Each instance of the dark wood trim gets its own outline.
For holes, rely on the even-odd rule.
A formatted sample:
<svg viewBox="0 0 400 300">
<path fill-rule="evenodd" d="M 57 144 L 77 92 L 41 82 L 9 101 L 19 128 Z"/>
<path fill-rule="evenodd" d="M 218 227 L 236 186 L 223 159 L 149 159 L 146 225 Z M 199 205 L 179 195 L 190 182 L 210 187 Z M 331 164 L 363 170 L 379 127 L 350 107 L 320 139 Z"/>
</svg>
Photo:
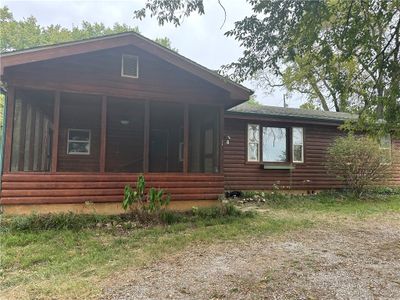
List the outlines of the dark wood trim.
<svg viewBox="0 0 400 300">
<path fill-rule="evenodd" d="M 4 158 L 4 162 L 3 169 L 4 173 L 6 173 L 10 172 L 11 160 L 12 145 L 13 123 L 14 116 L 15 96 L 15 87 L 11 85 L 8 89 L 7 100 L 7 104 L 6 102 L 7 107 L 6 114 L 6 128 L 5 133 Z"/>
<path fill-rule="evenodd" d="M 220 110 L 219 117 L 220 115 L 219 132 L 219 146 L 218 144 L 219 150 L 219 173 L 222 174 L 223 174 L 224 164 L 224 145 L 225 147 L 224 140 L 224 135 L 225 137 L 224 130 L 224 115 L 225 111 L 224 107 L 221 107 Z"/>
<path fill-rule="evenodd" d="M 25 154 L 26 134 L 26 130 L 27 110 L 27 106 L 26 102 L 22 101 L 21 104 L 21 119 L 19 136 L 20 142 L 18 152 L 18 170 L 24 171 L 24 158 Z"/>
<path fill-rule="evenodd" d="M 106 149 L 106 144 L 107 124 L 107 96 L 103 96 L 102 98 L 101 109 L 101 119 L 100 140 L 100 160 L 99 164 L 100 168 L 100 172 L 105 172 Z"/>
<path fill-rule="evenodd" d="M 189 128 L 190 124 L 189 113 L 189 104 L 185 104 L 184 107 L 184 137 L 183 141 L 184 145 L 183 154 L 183 173 L 188 173 L 189 169 Z"/>
<path fill-rule="evenodd" d="M 146 100 L 145 104 L 144 125 L 144 135 L 143 164 L 143 170 L 146 174 L 149 170 L 149 146 L 150 140 L 149 142 L 150 136 L 150 102 Z"/>
<path fill-rule="evenodd" d="M 51 172 L 57 172 L 58 152 L 59 133 L 60 113 L 60 107 L 61 95 L 60 91 L 56 91 L 55 94 L 54 104 L 53 123 L 53 130 L 52 145 L 51 166 Z"/>
<path fill-rule="evenodd" d="M 31 111 L 31 115 L 30 132 L 30 136 L 29 153 L 28 170 L 33 170 L 34 160 L 34 141 L 35 133 L 36 115 L 37 115 L 36 110 L 35 111 L 32 107 Z"/>
<path fill-rule="evenodd" d="M 43 114 L 41 111 L 39 114 L 39 127 L 40 129 L 38 133 L 39 135 L 38 141 L 39 139 L 38 148 L 38 153 L 42 153 L 44 144 L 43 141 L 43 127 L 44 119 Z M 42 163 L 42 155 L 39 155 L 38 158 L 37 165 L 40 170 Z"/>
<path fill-rule="evenodd" d="M 40 82 L 40 84 L 35 82 L 28 82 L 25 80 L 14 79 L 14 78 L 7 81 L 9 84 L 24 89 L 48 91 L 59 91 L 62 93 L 78 93 L 101 96 L 106 95 L 109 97 L 122 98 L 134 101 L 146 99 L 150 101 L 173 103 L 182 103 L 199 104 L 199 100 L 206 105 L 217 107 L 221 106 L 221 103 L 217 103 L 210 100 L 205 101 L 201 95 L 194 95 L 189 98 L 183 95 L 177 96 L 173 94 L 164 95 L 156 96 L 149 93 L 141 94 L 139 95 L 137 90 L 134 98 L 132 91 L 121 88 L 116 88 L 88 85 L 81 85 L 62 83 Z"/>
</svg>

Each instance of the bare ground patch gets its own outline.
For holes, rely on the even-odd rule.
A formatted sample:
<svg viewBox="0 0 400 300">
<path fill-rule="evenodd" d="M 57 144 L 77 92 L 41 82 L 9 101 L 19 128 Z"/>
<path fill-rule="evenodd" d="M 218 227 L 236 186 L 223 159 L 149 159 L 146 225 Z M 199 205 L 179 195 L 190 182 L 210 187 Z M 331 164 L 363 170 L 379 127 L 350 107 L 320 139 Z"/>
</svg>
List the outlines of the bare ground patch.
<svg viewBox="0 0 400 300">
<path fill-rule="evenodd" d="M 325 225 L 316 229 L 311 229 L 288 233 L 282 236 L 274 236 L 244 239 L 239 242 L 226 242 L 209 245 L 197 244 L 177 254 L 172 254 L 162 261 L 143 268 L 135 268 L 118 275 L 105 284 L 102 299 L 280 299 L 400 299 L 400 221 L 397 215 L 389 220 L 377 218 L 360 221 L 342 220 Z"/>
</svg>

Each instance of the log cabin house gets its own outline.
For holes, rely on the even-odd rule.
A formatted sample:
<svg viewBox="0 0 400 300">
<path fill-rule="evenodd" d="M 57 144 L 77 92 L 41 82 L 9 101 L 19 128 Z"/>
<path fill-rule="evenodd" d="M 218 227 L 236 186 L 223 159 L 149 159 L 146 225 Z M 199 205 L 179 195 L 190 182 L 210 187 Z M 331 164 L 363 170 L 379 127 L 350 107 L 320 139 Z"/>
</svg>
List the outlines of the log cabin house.
<svg viewBox="0 0 400 300">
<path fill-rule="evenodd" d="M 148 187 L 163 188 L 172 195 L 171 207 L 175 209 L 214 205 L 225 190 L 268 190 L 277 185 L 286 189 L 311 192 L 340 186 L 340 182 L 328 175 L 323 165 L 326 148 L 335 136 L 341 134 L 337 127 L 352 115 L 326 112 L 311 112 L 295 109 L 250 106 L 245 104 L 252 91 L 136 33 L 125 33 L 1 54 L 1 80 L 7 88 L 5 125 L 1 183 L 1 203 L 4 213 L 19 214 L 33 212 L 58 212 L 63 211 L 113 213 L 121 211 L 122 190 L 126 184 L 134 184 L 139 174 L 144 174 Z M 395 167 L 393 185 L 400 183 L 399 168 Z M 400 148 L 400 141 L 393 141 L 388 147 Z"/>
</svg>

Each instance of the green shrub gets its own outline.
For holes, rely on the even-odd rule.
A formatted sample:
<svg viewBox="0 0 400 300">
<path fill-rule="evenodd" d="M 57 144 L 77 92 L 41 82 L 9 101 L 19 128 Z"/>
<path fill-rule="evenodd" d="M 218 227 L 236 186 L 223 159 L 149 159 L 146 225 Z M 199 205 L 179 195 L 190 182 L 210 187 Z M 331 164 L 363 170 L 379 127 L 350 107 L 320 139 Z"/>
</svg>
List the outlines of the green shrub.
<svg viewBox="0 0 400 300">
<path fill-rule="evenodd" d="M 148 212 L 153 213 L 157 213 L 165 208 L 169 205 L 170 201 L 170 195 L 165 193 L 163 189 L 156 189 L 152 187 L 149 190 L 147 196 L 145 193 L 145 187 L 146 185 L 144 175 L 139 175 L 137 181 L 135 190 L 130 185 L 126 185 L 124 191 L 124 198 L 122 204 L 124 210 L 128 210 L 135 211 L 136 214 L 143 212 L 144 215 L 148 215 Z"/>
<path fill-rule="evenodd" d="M 380 182 L 382 183 L 384 178 L 388 175 L 388 171 L 390 167 L 387 156 L 376 141 L 365 136 L 357 137 L 353 135 L 337 138 L 332 145 L 328 148 L 326 165 L 328 169 L 328 172 L 343 180 L 347 187 L 358 196 L 362 194 L 366 189 Z"/>
</svg>

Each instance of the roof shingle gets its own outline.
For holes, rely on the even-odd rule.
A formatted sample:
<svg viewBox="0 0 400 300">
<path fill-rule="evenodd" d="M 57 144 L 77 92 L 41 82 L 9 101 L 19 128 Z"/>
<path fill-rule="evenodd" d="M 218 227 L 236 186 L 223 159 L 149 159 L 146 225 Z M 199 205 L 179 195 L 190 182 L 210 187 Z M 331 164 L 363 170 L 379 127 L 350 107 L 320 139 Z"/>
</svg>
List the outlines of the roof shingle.
<svg viewBox="0 0 400 300">
<path fill-rule="evenodd" d="M 323 120 L 326 121 L 337 121 L 341 122 L 351 120 L 357 120 L 357 115 L 348 113 L 327 111 L 310 110 L 295 108 L 288 108 L 272 106 L 258 105 L 243 103 L 229 110 L 230 113 L 249 114 L 276 117 L 295 119 Z"/>
</svg>

